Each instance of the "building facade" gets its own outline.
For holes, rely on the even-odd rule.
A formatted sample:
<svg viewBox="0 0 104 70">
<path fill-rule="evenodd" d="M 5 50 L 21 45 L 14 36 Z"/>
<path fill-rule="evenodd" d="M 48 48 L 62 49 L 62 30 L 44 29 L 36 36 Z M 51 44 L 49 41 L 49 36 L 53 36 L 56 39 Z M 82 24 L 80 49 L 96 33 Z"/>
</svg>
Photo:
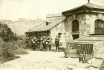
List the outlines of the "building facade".
<svg viewBox="0 0 104 70">
<path fill-rule="evenodd" d="M 74 40 L 75 39 L 89 36 L 90 34 L 99 35 L 103 35 L 104 33 L 104 7 L 99 6 L 91 3 L 88 3 L 86 4 L 73 9 L 63 12 L 62 12 L 65 17 L 66 15 L 65 25 L 67 33 L 68 31 L 70 36 L 70 39 Z"/>
<path fill-rule="evenodd" d="M 93 4 L 88 2 L 88 3 L 83 5 L 67 11 L 62 12 L 62 13 L 66 18 L 64 22 L 67 34 L 68 33 L 69 33 L 69 37 L 68 37 L 70 41 L 70 45 L 69 48 L 71 48 L 73 50 L 77 50 L 77 54 L 81 54 L 85 53 L 89 55 L 90 55 L 97 52 L 103 48 L 100 47 L 104 46 L 104 7 Z"/>
</svg>

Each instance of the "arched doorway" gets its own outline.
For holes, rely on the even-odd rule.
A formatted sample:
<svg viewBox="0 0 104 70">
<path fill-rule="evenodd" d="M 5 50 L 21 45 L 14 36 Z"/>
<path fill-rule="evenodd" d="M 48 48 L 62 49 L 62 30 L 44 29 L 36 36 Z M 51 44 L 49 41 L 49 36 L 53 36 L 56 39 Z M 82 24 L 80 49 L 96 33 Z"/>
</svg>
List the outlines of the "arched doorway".
<svg viewBox="0 0 104 70">
<path fill-rule="evenodd" d="M 72 32 L 73 40 L 79 38 L 79 21 L 77 20 L 73 20 L 72 23 Z"/>
<path fill-rule="evenodd" d="M 104 34 L 104 21 L 102 19 L 99 19 L 95 20 L 95 34 Z"/>
</svg>

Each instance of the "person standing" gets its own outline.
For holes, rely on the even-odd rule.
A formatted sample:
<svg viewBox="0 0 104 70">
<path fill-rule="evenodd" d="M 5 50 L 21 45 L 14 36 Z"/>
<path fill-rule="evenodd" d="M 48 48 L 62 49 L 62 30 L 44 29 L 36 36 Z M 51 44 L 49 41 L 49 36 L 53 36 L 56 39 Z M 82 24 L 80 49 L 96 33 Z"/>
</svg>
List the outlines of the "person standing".
<svg viewBox="0 0 104 70">
<path fill-rule="evenodd" d="M 47 51 L 49 47 L 48 44 L 49 43 L 47 39 L 46 38 L 45 45 L 46 43 L 45 50 Z"/>
<path fill-rule="evenodd" d="M 48 42 L 48 49 L 51 50 L 51 38 L 49 36 L 47 40 Z"/>
<path fill-rule="evenodd" d="M 43 46 L 42 42 L 43 40 L 42 35 L 40 38 L 40 51 L 43 50 Z"/>
<path fill-rule="evenodd" d="M 40 39 L 37 39 L 37 50 L 41 49 L 40 48 Z"/>
<path fill-rule="evenodd" d="M 42 43 L 43 45 L 43 50 L 47 49 L 46 48 L 46 38 L 44 38 Z"/>
<path fill-rule="evenodd" d="M 59 50 L 59 38 L 60 37 L 56 36 L 55 41 L 56 48 L 56 52 L 60 51 Z"/>
<path fill-rule="evenodd" d="M 35 36 L 32 40 L 32 47 L 34 51 L 36 48 L 36 38 Z"/>
</svg>

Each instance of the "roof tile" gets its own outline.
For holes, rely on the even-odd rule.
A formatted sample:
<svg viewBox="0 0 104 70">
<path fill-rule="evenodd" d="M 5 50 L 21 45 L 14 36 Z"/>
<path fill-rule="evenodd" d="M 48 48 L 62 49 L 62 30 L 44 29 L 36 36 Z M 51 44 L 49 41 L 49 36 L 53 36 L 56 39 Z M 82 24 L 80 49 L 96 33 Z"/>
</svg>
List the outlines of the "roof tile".
<svg viewBox="0 0 104 70">
<path fill-rule="evenodd" d="M 65 17 L 59 18 L 53 20 L 47 21 L 49 24 L 47 26 L 46 23 L 43 23 L 31 29 L 31 32 L 35 31 L 33 32 L 45 31 L 49 30 L 56 26 L 60 23 L 66 18 Z"/>
</svg>

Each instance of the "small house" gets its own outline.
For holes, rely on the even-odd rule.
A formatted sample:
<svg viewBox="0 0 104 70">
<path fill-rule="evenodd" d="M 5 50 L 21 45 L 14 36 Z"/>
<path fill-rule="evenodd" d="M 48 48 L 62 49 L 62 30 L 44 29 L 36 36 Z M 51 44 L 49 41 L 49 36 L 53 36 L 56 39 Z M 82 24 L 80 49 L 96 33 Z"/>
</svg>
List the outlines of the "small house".
<svg viewBox="0 0 104 70">
<path fill-rule="evenodd" d="M 43 36 L 46 37 L 50 37 L 51 39 L 52 44 L 54 44 L 56 36 L 59 36 L 60 40 L 61 47 L 63 45 L 65 45 L 65 28 L 64 23 L 65 17 L 61 15 L 52 14 L 50 15 L 48 14 L 46 18 L 47 19 L 46 22 L 39 24 L 41 25 L 35 26 L 35 27 L 31 29 L 31 31 L 25 33 L 30 37 L 38 36 L 37 37 Z"/>
<path fill-rule="evenodd" d="M 93 4 L 89 2 L 88 3 L 72 9 L 62 12 L 62 13 L 66 18 L 64 22 L 65 24 L 66 32 L 69 32 L 69 39 L 72 39 L 71 46 L 74 45 L 75 48 L 75 44 L 77 48 L 78 46 L 78 51 L 80 46 L 81 48 L 79 49 L 83 49 L 79 52 L 82 53 L 81 51 L 92 54 L 94 52 L 91 52 L 92 47 L 94 49 L 99 47 L 96 45 L 101 45 L 99 46 L 103 45 L 102 41 L 104 41 L 104 7 L 96 5 L 97 4 Z M 98 44 L 95 44 L 96 43 Z M 86 49 L 87 48 L 89 49 Z"/>
</svg>

